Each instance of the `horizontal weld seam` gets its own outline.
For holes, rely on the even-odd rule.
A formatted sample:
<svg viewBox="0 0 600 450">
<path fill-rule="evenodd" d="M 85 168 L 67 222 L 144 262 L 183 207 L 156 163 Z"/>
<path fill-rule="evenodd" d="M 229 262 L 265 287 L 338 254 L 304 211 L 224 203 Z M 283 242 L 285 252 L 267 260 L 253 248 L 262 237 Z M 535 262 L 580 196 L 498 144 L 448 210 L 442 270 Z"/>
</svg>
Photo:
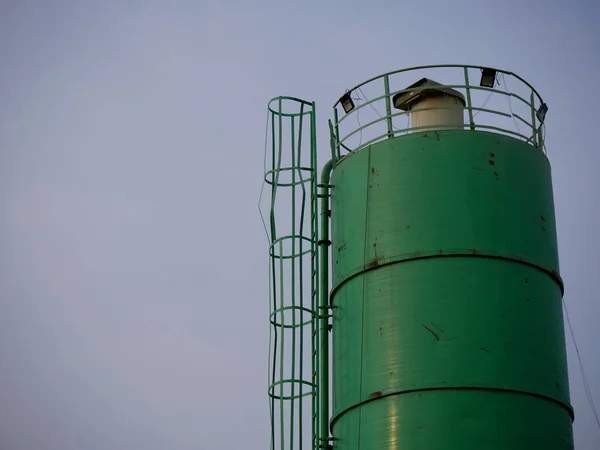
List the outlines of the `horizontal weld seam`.
<svg viewBox="0 0 600 450">
<path fill-rule="evenodd" d="M 437 387 L 431 387 L 398 391 L 382 394 L 376 397 L 363 400 L 343 410 L 331 418 L 330 428 L 331 426 L 331 429 L 337 420 L 350 411 L 371 402 L 393 396 L 429 391 L 440 390 L 478 390 L 504 392 L 508 392 L 518 394 L 531 396 L 545 400 L 559 405 L 569 413 L 572 421 L 574 420 L 574 412 L 571 405 L 560 400 L 537 393 L 513 389 L 485 387 L 463 386 L 441 386 Z"/>
<path fill-rule="evenodd" d="M 531 262 L 520 259 L 499 255 L 464 253 L 451 253 L 447 254 L 438 254 L 422 255 L 383 262 L 373 267 L 366 267 L 350 275 L 331 289 L 330 298 L 332 299 L 337 291 L 346 283 L 355 277 L 364 273 L 386 266 L 403 263 L 426 259 L 437 258 L 464 257 L 476 257 L 492 259 L 499 259 L 525 265 L 539 270 L 546 274 L 556 282 L 561 291 L 561 296 L 564 295 L 564 285 L 560 276 L 555 272 L 547 269 Z"/>
</svg>

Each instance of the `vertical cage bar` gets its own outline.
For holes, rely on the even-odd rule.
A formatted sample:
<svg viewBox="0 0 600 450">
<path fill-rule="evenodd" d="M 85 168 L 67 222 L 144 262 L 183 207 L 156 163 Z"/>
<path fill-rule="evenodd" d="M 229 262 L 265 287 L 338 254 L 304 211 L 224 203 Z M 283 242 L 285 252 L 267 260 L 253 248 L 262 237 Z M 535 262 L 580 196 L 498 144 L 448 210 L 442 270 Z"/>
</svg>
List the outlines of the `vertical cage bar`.
<svg viewBox="0 0 600 450">
<path fill-rule="evenodd" d="M 291 272 L 290 276 L 291 282 L 291 299 L 292 313 L 291 320 L 293 329 L 296 330 L 296 300 L 295 296 L 296 292 L 296 278 L 295 274 L 296 264 L 296 257 L 291 257 Z M 289 449 L 294 450 L 294 429 L 295 383 L 293 380 L 290 386 L 291 392 L 290 410 L 289 431 Z M 291 379 L 296 380 L 296 333 L 294 332 L 291 337 L 292 338 L 291 353 Z M 292 222 L 292 236 L 297 236 L 296 227 L 296 199 L 297 189 L 292 188 L 291 210 Z M 294 117 L 290 117 L 291 156 L 292 164 L 296 167 L 295 148 L 295 122 Z M 291 244 L 291 254 L 296 255 L 296 239 L 292 237 Z M 292 185 L 296 186 L 296 170 L 292 170 Z M 298 430 L 301 432 L 301 423 Z M 303 105 L 301 105 L 301 114 L 303 109 Z M 299 121 L 303 117 L 299 115 Z"/>
<path fill-rule="evenodd" d="M 302 137 L 304 113 L 304 104 L 301 104 L 298 128 L 297 156 L 292 159 L 297 167 L 302 167 Z M 304 343 L 305 337 L 303 325 L 299 329 L 300 334 L 299 339 L 299 372 L 301 378 L 304 373 Z M 301 169 L 298 174 L 301 190 L 301 203 L 300 216 L 304 218 L 306 202 L 306 190 Z M 302 396 L 298 402 L 298 417 L 303 418 L 303 403 Z M 299 297 L 301 304 L 304 297 L 303 283 L 300 279 L 299 288 Z M 302 450 L 303 446 L 303 433 L 299 431 L 298 438 L 298 449 Z M 299 243 L 299 254 L 304 255 L 304 240 L 300 238 Z M 299 274 L 305 274 L 302 256 L 299 260 Z M 304 235 L 304 224 L 301 220 L 298 233 L 302 236 Z M 299 394 L 302 394 L 302 386 L 299 386 Z M 300 322 L 302 322 L 302 315 L 300 315 Z"/>
</svg>

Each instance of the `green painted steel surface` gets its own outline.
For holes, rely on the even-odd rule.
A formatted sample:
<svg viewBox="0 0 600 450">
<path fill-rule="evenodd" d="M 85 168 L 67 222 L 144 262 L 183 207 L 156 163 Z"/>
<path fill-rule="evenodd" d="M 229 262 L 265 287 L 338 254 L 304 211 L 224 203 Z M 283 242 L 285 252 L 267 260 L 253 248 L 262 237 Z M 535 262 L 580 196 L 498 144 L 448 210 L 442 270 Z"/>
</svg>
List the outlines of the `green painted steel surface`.
<svg viewBox="0 0 600 450">
<path fill-rule="evenodd" d="M 460 130 L 418 133 L 376 143 L 337 162 L 332 177 L 332 197 L 333 415 L 331 420 L 334 448 L 342 450 L 419 449 L 572 449 L 573 443 L 561 301 L 563 286 L 559 274 L 550 166 L 545 156 L 535 147 L 508 136 L 485 132 Z"/>
</svg>

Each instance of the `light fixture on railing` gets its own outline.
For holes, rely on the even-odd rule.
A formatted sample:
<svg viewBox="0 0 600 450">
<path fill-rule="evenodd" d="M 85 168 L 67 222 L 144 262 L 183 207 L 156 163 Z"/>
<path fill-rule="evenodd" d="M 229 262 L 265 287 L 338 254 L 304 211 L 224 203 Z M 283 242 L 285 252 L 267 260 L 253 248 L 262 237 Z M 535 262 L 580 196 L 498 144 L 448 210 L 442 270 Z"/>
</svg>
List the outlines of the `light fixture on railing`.
<svg viewBox="0 0 600 450">
<path fill-rule="evenodd" d="M 345 113 L 349 113 L 351 111 L 355 108 L 355 105 L 351 97 L 350 92 L 346 92 L 339 100 L 339 102 L 342 106 L 345 112 Z"/>
<path fill-rule="evenodd" d="M 536 113 L 536 115 L 541 124 L 542 122 L 543 124 L 547 111 L 548 111 L 548 107 L 546 103 L 542 103 L 538 109 Z"/>
<path fill-rule="evenodd" d="M 496 75 L 497 71 L 495 69 L 489 68 L 483 68 L 480 82 L 480 86 L 484 87 L 493 88 L 495 83 Z"/>
</svg>

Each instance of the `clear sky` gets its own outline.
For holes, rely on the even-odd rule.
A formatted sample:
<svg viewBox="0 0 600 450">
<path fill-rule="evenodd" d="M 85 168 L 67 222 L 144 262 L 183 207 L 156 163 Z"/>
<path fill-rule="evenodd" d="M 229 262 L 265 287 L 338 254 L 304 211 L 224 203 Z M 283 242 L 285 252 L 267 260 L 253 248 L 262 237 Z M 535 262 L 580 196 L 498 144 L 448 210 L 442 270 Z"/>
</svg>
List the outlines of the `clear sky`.
<svg viewBox="0 0 600 450">
<path fill-rule="evenodd" d="M 216 1 L 2 0 L 0 8 L 0 448 L 5 450 L 268 449 L 268 407 L 267 396 L 268 316 L 267 247 L 256 206 L 262 178 L 265 110 L 269 97 L 289 94 L 317 101 L 320 149 L 327 153 L 326 119 L 343 90 L 382 72 L 420 64 L 461 63 L 488 65 L 512 70 L 532 82 L 548 103 L 547 150 L 552 164 L 562 273 L 571 318 L 596 404 L 600 408 L 600 304 L 596 282 L 600 272 L 599 151 L 597 143 L 600 59 L 599 4 L 596 0 L 419 1 L 269 2 Z M 576 449 L 598 449 L 600 434 L 587 402 L 570 336 L 568 344 Z"/>
</svg>

